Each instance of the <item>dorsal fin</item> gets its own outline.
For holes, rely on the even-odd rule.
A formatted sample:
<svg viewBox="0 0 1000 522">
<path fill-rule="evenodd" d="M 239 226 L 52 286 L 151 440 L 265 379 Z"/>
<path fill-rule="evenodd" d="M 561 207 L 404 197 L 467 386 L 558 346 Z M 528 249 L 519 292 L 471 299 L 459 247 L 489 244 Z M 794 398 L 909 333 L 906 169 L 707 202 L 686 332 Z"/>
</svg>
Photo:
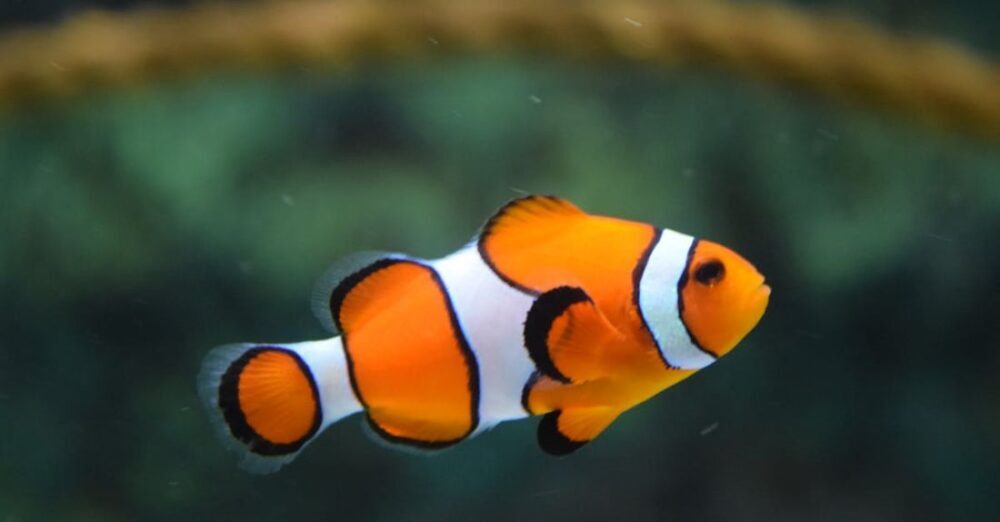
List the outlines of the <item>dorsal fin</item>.
<svg viewBox="0 0 1000 522">
<path fill-rule="evenodd" d="M 615 371 L 616 356 L 615 345 L 623 339 L 623 335 L 612 326 L 583 289 L 576 287 L 562 286 L 541 294 L 533 304 L 527 315 L 524 328 L 525 345 L 538 370 L 544 375 L 564 383 L 588 381 L 609 375 Z"/>
<path fill-rule="evenodd" d="M 536 294 L 540 292 L 536 285 L 521 276 L 525 271 L 518 268 L 526 261 L 532 265 L 531 271 L 545 270 L 536 260 L 524 259 L 524 254 L 533 251 L 546 241 L 562 234 L 588 215 L 570 202 L 553 196 L 530 195 L 511 201 L 499 209 L 485 224 L 477 240 L 477 245 L 482 258 L 501 279 L 511 286 L 527 293 Z M 564 278 L 569 272 L 546 274 L 543 279 L 553 282 L 569 283 Z"/>
<path fill-rule="evenodd" d="M 552 411 L 544 416 L 538 425 L 537 438 L 540 447 L 547 453 L 559 456 L 572 453 L 595 438 L 602 432 L 620 415 L 621 411 L 613 408 L 605 407 L 586 407 Z"/>
<path fill-rule="evenodd" d="M 314 316 L 318 319 L 325 329 L 334 334 L 340 333 L 334 320 L 330 306 L 332 293 L 349 277 L 360 272 L 381 260 L 394 259 L 408 259 L 404 254 L 379 251 L 365 251 L 352 254 L 333 263 L 324 273 L 317 282 L 312 293 L 311 306 Z"/>
<path fill-rule="evenodd" d="M 487 236 L 509 226 L 536 225 L 546 221 L 554 220 L 571 219 L 588 215 L 569 201 L 550 195 L 530 195 L 512 200 L 499 209 L 487 222 L 483 228 L 482 235 Z"/>
<path fill-rule="evenodd" d="M 510 286 L 530 295 L 537 295 L 560 286 L 582 287 L 613 324 L 627 329 L 640 326 L 634 307 L 619 305 L 630 300 L 633 293 L 635 269 L 657 235 L 655 227 L 642 223 L 586 213 L 567 201 L 547 196 L 530 196 L 510 202 L 487 222 L 477 242 L 477 248 L 483 260 L 498 277 Z"/>
</svg>

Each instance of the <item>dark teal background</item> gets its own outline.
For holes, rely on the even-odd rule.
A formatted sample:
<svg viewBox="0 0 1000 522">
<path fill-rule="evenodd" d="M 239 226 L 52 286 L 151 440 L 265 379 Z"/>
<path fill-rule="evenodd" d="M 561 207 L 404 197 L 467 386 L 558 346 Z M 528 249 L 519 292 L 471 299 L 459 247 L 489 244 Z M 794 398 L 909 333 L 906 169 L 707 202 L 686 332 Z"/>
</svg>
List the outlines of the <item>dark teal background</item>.
<svg viewBox="0 0 1000 522">
<path fill-rule="evenodd" d="M 1000 270 L 1000 154 L 997 145 L 914 126 L 905 121 L 722 74 L 566 64 L 551 59 L 470 57 L 412 64 L 396 63 L 344 72 L 315 70 L 268 75 L 214 75 L 131 90 L 112 91 L 0 116 L 0 427 L 0 520 L 994 520 L 1000 517 Z M 194 380 L 202 356 L 211 346 L 234 341 L 297 341 L 324 336 L 307 305 L 313 282 L 331 261 L 357 250 L 384 249 L 437 258 L 465 244 L 494 209 L 522 191 L 558 194 L 592 212 L 645 221 L 723 242 L 756 263 L 774 288 L 771 306 L 756 331 L 722 362 L 622 416 L 600 439 L 571 457 L 556 460 L 535 448 L 534 420 L 510 423 L 434 457 L 388 451 L 367 439 L 354 417 L 333 426 L 295 462 L 274 476 L 244 474 L 213 437 L 195 394 Z M 931 2 L 896 28 L 933 30 L 939 12 L 942 32 L 994 49 L 975 8 Z M 5 23 L 30 20 L 26 7 L 3 7 Z M 75 6 L 48 2 L 48 20 Z M 873 10 L 891 21 L 891 2 Z"/>
</svg>

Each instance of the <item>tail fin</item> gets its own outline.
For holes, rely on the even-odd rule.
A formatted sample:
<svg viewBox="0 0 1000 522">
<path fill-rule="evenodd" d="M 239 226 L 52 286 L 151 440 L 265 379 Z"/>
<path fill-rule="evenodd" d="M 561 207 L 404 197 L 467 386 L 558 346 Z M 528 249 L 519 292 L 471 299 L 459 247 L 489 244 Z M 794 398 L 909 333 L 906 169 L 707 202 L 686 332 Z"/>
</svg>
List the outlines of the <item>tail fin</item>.
<svg viewBox="0 0 1000 522">
<path fill-rule="evenodd" d="M 290 344 L 235 344 L 216 347 L 205 357 L 198 379 L 199 393 L 213 425 L 226 446 L 240 454 L 242 468 L 259 473 L 273 472 L 290 461 L 329 424 L 362 408 L 351 391 L 341 339 L 337 337 L 328 340 Z"/>
</svg>

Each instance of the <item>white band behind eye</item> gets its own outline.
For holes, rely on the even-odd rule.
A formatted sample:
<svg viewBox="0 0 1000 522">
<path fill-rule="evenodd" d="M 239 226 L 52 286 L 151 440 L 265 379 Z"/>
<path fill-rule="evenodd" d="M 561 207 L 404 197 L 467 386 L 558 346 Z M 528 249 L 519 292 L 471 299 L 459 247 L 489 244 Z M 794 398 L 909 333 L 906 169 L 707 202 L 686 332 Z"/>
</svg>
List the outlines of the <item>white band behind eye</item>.
<svg viewBox="0 0 1000 522">
<path fill-rule="evenodd" d="M 690 252 L 696 242 L 695 238 L 667 229 L 663 229 L 647 260 L 638 284 L 638 304 L 642 318 L 652 334 L 666 363 L 672 367 L 683 369 L 701 369 L 714 362 L 715 358 L 695 345 L 681 318 L 679 306 L 678 284 L 687 266 Z"/>
</svg>

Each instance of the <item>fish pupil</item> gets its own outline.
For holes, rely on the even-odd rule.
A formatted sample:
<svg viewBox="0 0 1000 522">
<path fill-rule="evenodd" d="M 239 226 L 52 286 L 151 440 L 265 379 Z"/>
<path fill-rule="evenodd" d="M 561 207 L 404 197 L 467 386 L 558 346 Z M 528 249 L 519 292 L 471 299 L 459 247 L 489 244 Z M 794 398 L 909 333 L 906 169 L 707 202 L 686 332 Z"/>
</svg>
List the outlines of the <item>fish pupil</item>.
<svg viewBox="0 0 1000 522">
<path fill-rule="evenodd" d="M 725 277 L 725 268 L 721 261 L 713 259 L 703 263 L 696 268 L 695 275 L 695 279 L 701 284 L 708 286 L 712 286 L 720 282 Z"/>
</svg>

